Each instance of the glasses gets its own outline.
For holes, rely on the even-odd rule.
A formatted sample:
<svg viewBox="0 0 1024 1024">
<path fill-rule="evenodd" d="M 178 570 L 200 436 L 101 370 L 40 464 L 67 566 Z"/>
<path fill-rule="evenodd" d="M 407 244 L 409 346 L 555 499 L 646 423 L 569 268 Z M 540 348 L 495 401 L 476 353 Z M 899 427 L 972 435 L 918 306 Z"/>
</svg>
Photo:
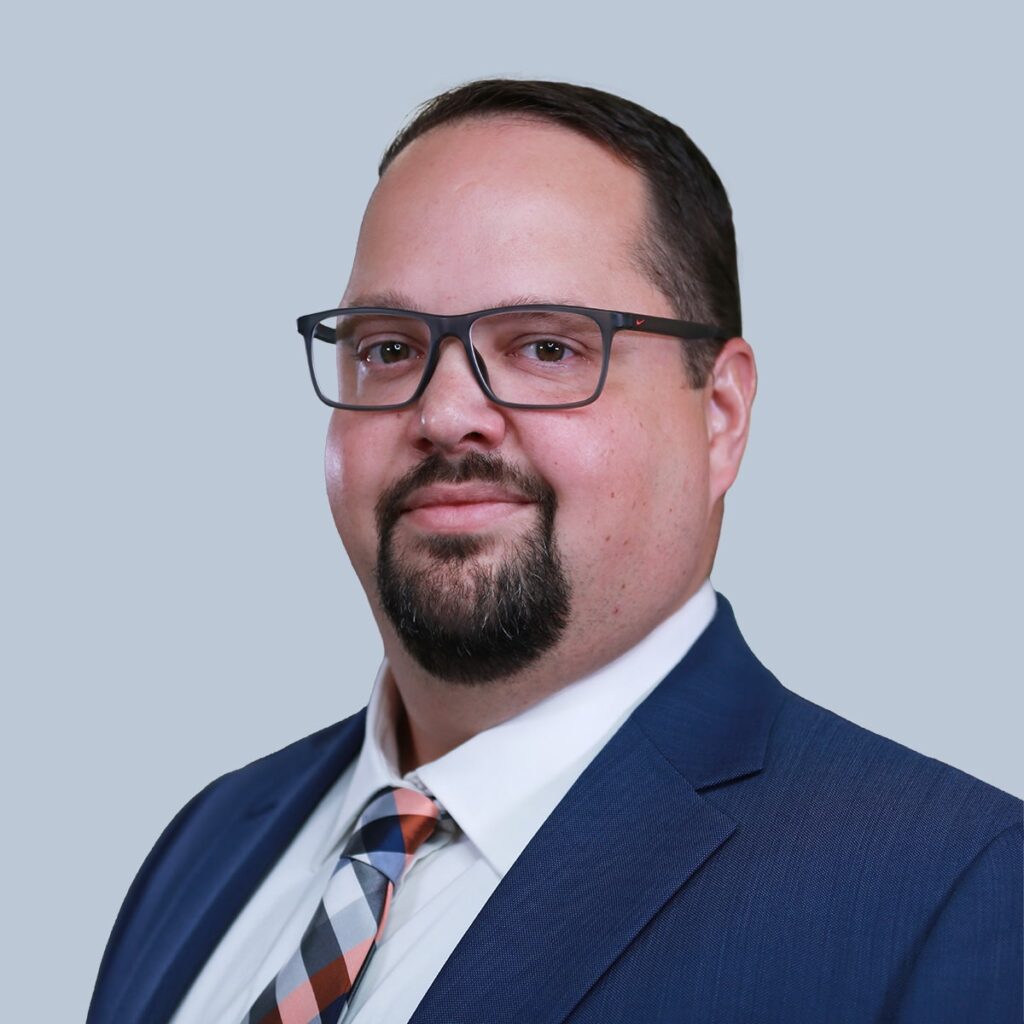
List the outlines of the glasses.
<svg viewBox="0 0 1024 1024">
<path fill-rule="evenodd" d="M 301 316 L 296 323 L 305 342 L 312 381 L 319 398 L 333 408 L 385 412 L 412 405 L 422 396 L 438 364 L 441 342 L 450 337 L 460 340 L 477 382 L 488 399 L 501 406 L 526 409 L 569 409 L 587 405 L 598 398 L 606 379 L 613 337 L 621 330 L 693 340 L 725 340 L 730 336 L 718 327 L 674 319 L 563 305 L 519 305 L 494 308 L 456 316 L 443 316 L 387 308 L 365 307 L 335 309 Z"/>
</svg>

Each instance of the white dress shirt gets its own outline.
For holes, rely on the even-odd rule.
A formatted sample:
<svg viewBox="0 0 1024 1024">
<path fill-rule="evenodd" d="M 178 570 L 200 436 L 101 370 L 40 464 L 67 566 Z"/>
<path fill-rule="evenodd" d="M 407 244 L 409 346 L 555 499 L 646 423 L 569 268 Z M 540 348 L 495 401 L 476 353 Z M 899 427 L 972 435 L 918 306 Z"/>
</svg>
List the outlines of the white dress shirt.
<svg viewBox="0 0 1024 1024">
<path fill-rule="evenodd" d="M 459 827 L 454 840 L 436 836 L 420 847 L 391 904 L 384 933 L 347 1007 L 344 1024 L 405 1024 L 499 882 L 577 778 L 634 709 L 685 654 L 713 617 L 717 600 L 708 580 L 689 601 L 630 650 L 594 673 L 558 691 L 505 722 L 481 732 L 439 758 L 400 776 L 394 727 L 399 697 L 385 661 L 372 690 L 361 752 L 330 789 L 220 941 L 172 1019 L 171 1024 L 238 1024 L 257 996 L 294 952 L 324 891 L 336 859 L 369 798 L 384 786 L 410 785 L 433 794 Z"/>
</svg>

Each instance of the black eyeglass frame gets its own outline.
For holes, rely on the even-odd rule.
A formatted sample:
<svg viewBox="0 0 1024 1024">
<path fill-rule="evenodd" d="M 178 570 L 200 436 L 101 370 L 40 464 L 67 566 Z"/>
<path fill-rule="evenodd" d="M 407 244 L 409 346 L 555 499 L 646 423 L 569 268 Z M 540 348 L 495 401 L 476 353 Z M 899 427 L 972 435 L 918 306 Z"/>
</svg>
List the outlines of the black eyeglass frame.
<svg viewBox="0 0 1024 1024">
<path fill-rule="evenodd" d="M 718 327 L 689 321 L 617 311 L 556 304 L 527 304 L 497 307 L 454 316 L 448 316 L 384 307 L 343 307 L 300 316 L 297 320 L 298 331 L 304 338 L 311 380 L 317 395 L 327 406 L 345 410 L 375 412 L 394 411 L 412 406 L 420 399 L 430 382 L 439 360 L 441 342 L 450 337 L 460 340 L 477 383 L 489 400 L 502 407 L 528 410 L 571 409 L 590 405 L 601 395 L 607 376 L 613 338 L 617 332 L 624 330 L 674 337 L 686 340 L 727 340 L 731 335 Z M 596 388 L 590 397 L 575 402 L 555 404 L 518 403 L 501 399 L 491 390 L 485 367 L 478 361 L 476 351 L 470 339 L 470 328 L 477 319 L 502 313 L 531 312 L 540 310 L 585 315 L 601 328 L 603 345 L 603 362 Z M 325 318 L 355 314 L 388 314 L 418 319 L 429 328 L 429 342 L 423 376 L 413 395 L 403 402 L 385 405 L 359 405 L 331 400 L 321 391 L 316 378 L 312 348 L 314 340 L 337 343 L 333 333 L 319 324 Z"/>
</svg>

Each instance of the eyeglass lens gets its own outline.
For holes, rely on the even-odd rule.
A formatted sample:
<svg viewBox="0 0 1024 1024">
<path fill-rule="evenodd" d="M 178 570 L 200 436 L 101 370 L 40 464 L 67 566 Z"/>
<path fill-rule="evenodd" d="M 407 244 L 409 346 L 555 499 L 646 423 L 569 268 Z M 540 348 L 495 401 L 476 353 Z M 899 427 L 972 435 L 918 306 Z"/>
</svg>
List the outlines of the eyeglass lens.
<svg viewBox="0 0 1024 1024">
<path fill-rule="evenodd" d="M 531 405 L 559 405 L 586 400 L 594 394 L 600 380 L 604 356 L 602 332 L 598 323 L 586 315 L 553 310 L 502 312 L 476 319 L 471 326 L 470 339 L 483 373 L 495 396 L 502 401 Z M 314 332 L 312 347 L 314 375 L 321 392 L 329 399 L 345 405 L 397 405 L 412 399 L 426 371 L 430 337 L 429 325 L 417 318 L 395 314 L 353 313 L 324 318 Z"/>
</svg>

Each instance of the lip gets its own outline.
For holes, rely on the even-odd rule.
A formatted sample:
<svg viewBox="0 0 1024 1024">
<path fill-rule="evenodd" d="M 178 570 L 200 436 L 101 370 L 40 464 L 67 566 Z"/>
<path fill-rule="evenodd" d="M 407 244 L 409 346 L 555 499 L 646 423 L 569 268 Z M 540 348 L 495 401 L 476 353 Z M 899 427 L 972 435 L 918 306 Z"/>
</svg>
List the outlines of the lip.
<svg viewBox="0 0 1024 1024">
<path fill-rule="evenodd" d="M 445 484 L 430 485 L 415 491 L 401 506 L 401 517 L 416 526 L 432 532 L 462 532 L 481 529 L 495 524 L 534 504 L 522 494 L 494 484 L 471 482 L 457 485 Z"/>
</svg>

